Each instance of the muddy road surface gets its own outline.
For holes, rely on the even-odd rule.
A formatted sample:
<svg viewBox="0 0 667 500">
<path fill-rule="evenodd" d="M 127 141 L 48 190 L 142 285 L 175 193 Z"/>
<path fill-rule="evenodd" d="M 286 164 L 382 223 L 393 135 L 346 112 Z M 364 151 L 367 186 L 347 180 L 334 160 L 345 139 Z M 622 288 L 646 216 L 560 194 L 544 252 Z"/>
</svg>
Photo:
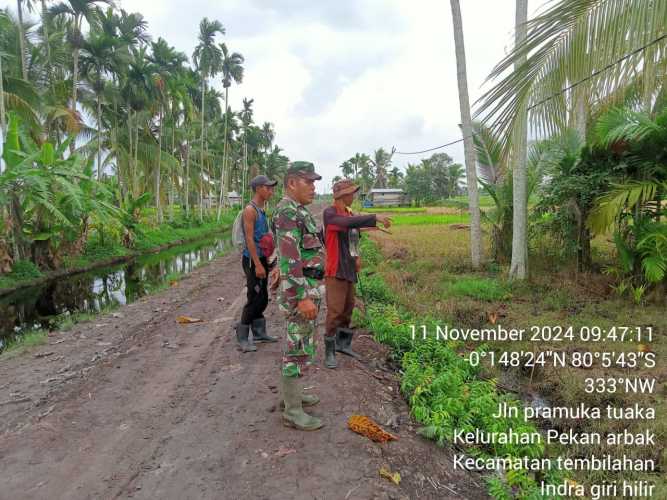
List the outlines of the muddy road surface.
<svg viewBox="0 0 667 500">
<path fill-rule="evenodd" d="M 452 469 L 452 452 L 421 438 L 399 393 L 398 376 L 385 366 L 387 350 L 359 331 L 354 346 L 364 355 L 361 362 L 339 355 L 337 370 L 324 369 L 321 336 L 318 345 L 318 364 L 306 383 L 322 402 L 309 410 L 324 419 L 325 428 L 311 433 L 283 427 L 279 402 L 279 368 L 281 344 L 259 344 L 257 352 L 244 354 L 238 351 L 232 328 L 246 299 L 239 255 L 234 252 L 200 268 L 166 290 L 63 332 L 50 333 L 47 343 L 16 356 L 2 356 L 0 366 L 0 500 L 8 499 L 357 499 L 487 499 L 481 477 Z M 368 415 L 400 439 L 381 446 L 347 429 L 347 418 L 353 414 Z M 284 321 L 273 300 L 266 313 L 269 332 L 282 337 Z M 398 486 L 378 474 L 382 466 L 402 476 Z M 175 320 L 180 314 L 204 320 L 200 323 L 180 324 Z"/>
</svg>

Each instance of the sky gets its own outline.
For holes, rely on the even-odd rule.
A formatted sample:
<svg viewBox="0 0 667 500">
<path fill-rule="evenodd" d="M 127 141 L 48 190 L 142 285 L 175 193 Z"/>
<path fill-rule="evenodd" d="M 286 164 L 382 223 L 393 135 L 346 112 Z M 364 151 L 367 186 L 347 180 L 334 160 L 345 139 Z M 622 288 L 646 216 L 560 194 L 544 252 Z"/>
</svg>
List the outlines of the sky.
<svg viewBox="0 0 667 500">
<path fill-rule="evenodd" d="M 199 22 L 205 17 L 220 20 L 227 33 L 218 40 L 245 57 L 245 72 L 242 84 L 230 87 L 230 102 L 233 110 L 241 109 L 243 98 L 254 98 L 255 123 L 272 122 L 276 131 L 276 142 L 290 159 L 312 161 L 324 178 L 317 191 L 327 192 L 335 175 L 342 175 L 338 165 L 358 152 L 370 154 L 377 148 L 417 151 L 461 138 L 456 66 L 450 2 L 437 0 L 116 0 L 117 5 L 130 12 L 141 12 L 148 23 L 148 31 L 155 40 L 160 36 L 190 57 L 197 42 Z M 461 0 L 467 62 L 468 82 L 471 105 L 482 95 L 484 82 L 494 66 L 512 45 L 515 0 Z M 404 169 L 408 162 L 416 163 L 430 154 L 409 156 L 395 154 L 392 165 Z M 442 150 L 463 164 L 463 148 L 461 143 Z M 534 0 L 529 5 L 529 15 L 542 1 Z M 219 76 L 211 83 L 222 90 Z"/>
</svg>

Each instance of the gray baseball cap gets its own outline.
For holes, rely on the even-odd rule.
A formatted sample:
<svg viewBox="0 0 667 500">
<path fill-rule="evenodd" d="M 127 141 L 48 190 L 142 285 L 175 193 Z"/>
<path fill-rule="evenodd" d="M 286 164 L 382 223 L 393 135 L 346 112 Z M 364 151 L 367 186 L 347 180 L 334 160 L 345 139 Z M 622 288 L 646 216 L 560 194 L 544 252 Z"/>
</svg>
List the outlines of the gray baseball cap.
<svg viewBox="0 0 667 500">
<path fill-rule="evenodd" d="M 259 175 L 255 177 L 250 181 L 250 186 L 253 191 L 257 189 L 258 187 L 263 186 L 273 186 L 277 185 L 278 181 L 274 180 L 270 180 L 267 176 L 263 175 Z"/>
</svg>

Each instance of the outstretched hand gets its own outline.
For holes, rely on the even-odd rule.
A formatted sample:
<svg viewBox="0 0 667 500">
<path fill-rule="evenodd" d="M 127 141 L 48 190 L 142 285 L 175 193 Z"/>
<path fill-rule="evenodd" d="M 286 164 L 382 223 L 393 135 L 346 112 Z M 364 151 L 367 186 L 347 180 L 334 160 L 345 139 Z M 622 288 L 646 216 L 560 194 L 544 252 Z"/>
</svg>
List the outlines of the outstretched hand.
<svg viewBox="0 0 667 500">
<path fill-rule="evenodd" d="M 385 228 L 389 228 L 391 225 L 391 218 L 385 215 L 376 215 L 376 218 L 377 222 L 381 223 Z"/>
</svg>

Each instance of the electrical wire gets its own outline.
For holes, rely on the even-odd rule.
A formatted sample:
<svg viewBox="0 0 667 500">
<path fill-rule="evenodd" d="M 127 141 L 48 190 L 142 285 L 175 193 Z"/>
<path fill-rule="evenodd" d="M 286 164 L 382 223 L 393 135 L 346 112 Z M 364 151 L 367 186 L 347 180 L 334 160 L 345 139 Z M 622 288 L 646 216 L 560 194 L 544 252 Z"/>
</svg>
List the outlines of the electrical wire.
<svg viewBox="0 0 667 500">
<path fill-rule="evenodd" d="M 544 104 L 549 101 L 571 90 L 577 86 L 593 78 L 619 64 L 630 57 L 667 38 L 667 33 L 625 55 L 616 61 L 594 72 L 590 75 L 578 81 L 556 93 L 528 107 L 527 110 L 529 111 Z M 444 148 L 464 141 L 465 137 L 442 145 L 419 151 L 407 152 L 395 151 L 395 154 L 404 155 L 409 155 L 420 154 Z M 475 135 L 474 133 L 471 137 Z"/>
</svg>

